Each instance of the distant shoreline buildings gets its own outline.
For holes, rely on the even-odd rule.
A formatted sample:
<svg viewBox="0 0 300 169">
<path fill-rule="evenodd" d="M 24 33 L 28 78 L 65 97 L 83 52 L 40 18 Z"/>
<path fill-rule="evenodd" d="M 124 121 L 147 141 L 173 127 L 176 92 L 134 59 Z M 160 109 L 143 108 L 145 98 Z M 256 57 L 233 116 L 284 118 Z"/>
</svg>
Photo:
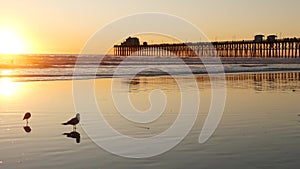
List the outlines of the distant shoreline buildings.
<svg viewBox="0 0 300 169">
<path fill-rule="evenodd" d="M 277 35 L 268 35 L 266 39 L 264 39 L 265 36 L 261 34 L 255 35 L 253 40 L 232 41 L 200 42 L 190 43 L 156 44 L 149 44 L 146 42 L 141 43 L 137 37 L 129 37 L 123 42 L 119 45 L 114 45 L 114 56 L 128 56 L 132 55 L 139 56 L 168 56 L 191 57 L 217 57 L 215 56 L 224 57 L 243 57 L 284 58 L 300 58 L 300 38 L 291 38 L 277 39 Z"/>
</svg>

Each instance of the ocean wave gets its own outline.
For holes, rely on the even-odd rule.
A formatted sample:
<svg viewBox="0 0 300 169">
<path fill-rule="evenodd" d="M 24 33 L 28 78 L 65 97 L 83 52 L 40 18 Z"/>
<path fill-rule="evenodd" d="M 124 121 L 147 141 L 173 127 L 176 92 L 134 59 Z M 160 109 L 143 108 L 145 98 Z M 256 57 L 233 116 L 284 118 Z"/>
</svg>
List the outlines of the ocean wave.
<svg viewBox="0 0 300 169">
<path fill-rule="evenodd" d="M 128 58 L 120 57 L 106 57 L 102 55 L 92 55 L 81 57 L 78 55 L 28 55 L 15 57 L 13 63 L 9 63 L 2 59 L 0 65 L 0 78 L 10 78 L 16 81 L 34 81 L 57 80 L 88 79 L 114 77 L 151 76 L 164 76 L 168 75 L 177 76 L 196 74 L 219 73 L 232 73 L 255 72 L 271 72 L 296 71 L 300 71 L 300 60 L 295 58 L 276 59 L 272 58 L 221 58 L 221 61 L 217 58 L 185 58 L 163 57 L 132 57 Z M 161 70 L 162 67 L 168 70 L 168 73 Z M 137 69 L 142 71 L 135 73 Z M 117 68 L 121 70 L 116 72 Z"/>
</svg>

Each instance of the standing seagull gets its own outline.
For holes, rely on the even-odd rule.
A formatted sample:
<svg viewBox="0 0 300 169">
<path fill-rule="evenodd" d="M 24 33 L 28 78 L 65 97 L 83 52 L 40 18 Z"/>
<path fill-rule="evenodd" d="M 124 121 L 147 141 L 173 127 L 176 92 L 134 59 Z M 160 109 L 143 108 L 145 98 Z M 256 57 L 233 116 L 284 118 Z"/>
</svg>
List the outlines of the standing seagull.
<svg viewBox="0 0 300 169">
<path fill-rule="evenodd" d="M 28 125 L 28 120 L 31 116 L 31 113 L 30 112 L 26 112 L 23 118 L 24 121 L 26 119 Z"/>
<path fill-rule="evenodd" d="M 76 125 L 79 123 L 80 119 L 80 114 L 78 113 L 75 115 L 77 116 L 64 123 L 61 124 L 64 125 L 73 125 L 73 131 L 75 129 L 76 131 Z"/>
</svg>

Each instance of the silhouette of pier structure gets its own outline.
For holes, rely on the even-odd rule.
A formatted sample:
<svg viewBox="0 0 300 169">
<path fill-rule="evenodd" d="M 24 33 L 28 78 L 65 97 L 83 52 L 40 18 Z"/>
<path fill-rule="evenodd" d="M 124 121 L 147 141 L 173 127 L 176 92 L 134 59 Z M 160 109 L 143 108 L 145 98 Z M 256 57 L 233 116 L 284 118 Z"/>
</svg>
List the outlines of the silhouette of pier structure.
<svg viewBox="0 0 300 169">
<path fill-rule="evenodd" d="M 167 56 L 190 57 L 217 57 L 215 56 L 224 57 L 249 57 L 272 58 L 300 58 L 300 38 L 289 38 L 277 39 L 277 35 L 269 35 L 265 40 L 263 35 L 256 35 L 253 40 L 232 41 L 212 42 L 204 42 L 168 44 L 149 44 L 146 42 L 140 45 L 139 39 L 135 37 L 130 37 L 124 42 L 119 45 L 114 45 L 114 56 L 128 56 L 132 55 L 137 56 Z"/>
</svg>

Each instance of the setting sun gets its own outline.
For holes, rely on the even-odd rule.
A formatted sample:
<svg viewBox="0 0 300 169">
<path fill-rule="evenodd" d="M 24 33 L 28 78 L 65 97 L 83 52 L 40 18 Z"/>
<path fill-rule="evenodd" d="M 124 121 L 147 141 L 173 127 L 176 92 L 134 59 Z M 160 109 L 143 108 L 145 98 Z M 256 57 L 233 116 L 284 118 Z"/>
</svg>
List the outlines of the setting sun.
<svg viewBox="0 0 300 169">
<path fill-rule="evenodd" d="M 0 54 L 17 54 L 26 53 L 25 45 L 21 38 L 17 36 L 17 34 L 11 31 L 7 30 L 0 30 Z"/>
</svg>

